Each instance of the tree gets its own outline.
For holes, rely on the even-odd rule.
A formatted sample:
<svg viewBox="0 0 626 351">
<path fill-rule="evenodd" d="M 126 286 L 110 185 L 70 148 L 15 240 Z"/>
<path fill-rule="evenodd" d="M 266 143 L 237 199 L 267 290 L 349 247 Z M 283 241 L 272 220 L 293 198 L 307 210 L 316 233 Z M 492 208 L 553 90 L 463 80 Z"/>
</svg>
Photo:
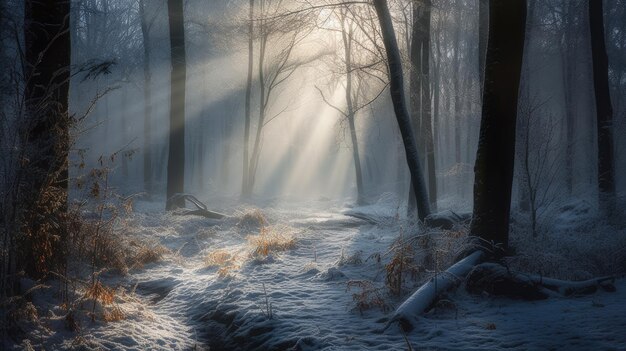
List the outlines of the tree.
<svg viewBox="0 0 626 351">
<path fill-rule="evenodd" d="M 488 38 L 489 20 L 488 14 L 489 8 L 489 0 L 479 0 L 479 40 L 479 48 L 478 52 L 479 56 L 478 61 L 478 67 L 480 87 L 480 91 L 482 96 L 482 92 L 484 83 L 484 68 L 486 56 L 487 42 Z"/>
<path fill-rule="evenodd" d="M 428 201 L 428 196 L 418 155 L 418 151 L 405 98 L 404 90 L 402 62 L 393 26 L 392 20 L 386 0 L 374 0 L 374 5 L 378 18 L 387 58 L 390 84 L 390 93 L 397 121 L 402 137 L 405 150 L 405 155 L 413 184 L 417 205 L 418 218 L 423 221 L 430 213 L 430 209 Z"/>
<path fill-rule="evenodd" d="M 430 32 L 431 10 L 432 5 L 431 0 L 413 1 L 413 19 L 411 41 L 411 55 L 410 94 L 411 112 L 414 131 L 417 135 L 419 143 L 420 163 L 425 164 L 428 174 L 428 192 L 431 209 L 436 209 L 437 199 L 437 186 L 434 157 L 434 142 L 432 124 L 430 82 Z M 409 197 L 409 208 L 415 208 L 415 198 L 411 190 Z"/>
<path fill-rule="evenodd" d="M 186 60 L 184 27 L 183 4 L 183 0 L 168 0 L 169 31 L 170 35 L 171 65 L 170 112 L 169 146 L 167 172 L 167 192 L 166 209 L 169 210 L 184 206 L 184 201 L 169 201 L 175 194 L 184 192 L 185 142 L 185 95 L 186 73 Z"/>
<path fill-rule="evenodd" d="M 63 256 L 61 250 L 57 250 L 65 237 L 65 232 L 61 220 L 67 208 L 69 136 L 70 119 L 68 108 L 71 52 L 70 25 L 70 1 L 45 1 L 25 0 L 24 32 L 25 54 L 25 90 L 24 94 L 26 110 L 27 128 L 23 136 L 27 141 L 24 161 L 27 165 L 24 203 L 26 207 L 23 229 L 29 232 L 24 235 L 26 243 L 19 258 L 23 261 L 21 266 L 32 276 L 37 276 L 53 268 L 46 264 L 54 261 L 54 256 Z M 43 208 L 49 216 L 40 215 Z M 48 244 L 52 245 L 52 250 L 43 246 Z"/>
<path fill-rule="evenodd" d="M 509 220 L 515 151 L 515 135 L 518 99 L 518 92 L 520 81 L 525 34 L 526 0 L 491 0 L 489 6 L 489 36 L 486 57 L 480 134 L 475 167 L 474 200 L 473 218 L 471 225 L 471 235 L 476 236 L 488 243 L 499 247 L 505 251 L 508 247 Z"/>
<path fill-rule="evenodd" d="M 153 22 L 148 20 L 145 7 L 145 0 L 139 0 L 139 14 L 141 22 L 141 29 L 143 41 L 144 62 L 143 63 L 144 87 L 144 133 L 143 156 L 143 170 L 144 188 L 149 194 L 152 190 L 152 129 L 151 125 L 152 111 L 151 76 L 150 35 L 150 29 Z"/>
<path fill-rule="evenodd" d="M 364 204 L 364 194 L 361 165 L 359 151 L 355 122 L 355 104 L 353 96 L 353 72 L 352 55 L 353 35 L 354 27 L 352 23 L 347 24 L 346 14 L 345 9 L 341 9 L 341 33 L 345 56 L 346 78 L 346 87 L 345 91 L 347 111 L 345 115 L 348 121 L 351 140 L 353 160 L 355 168 L 355 173 L 357 188 L 357 204 L 361 205 Z"/>
<path fill-rule="evenodd" d="M 249 0 L 248 49 L 248 68 L 246 85 L 245 106 L 244 135 L 243 161 L 242 184 L 242 196 L 249 196 L 251 192 L 249 185 L 249 143 L 250 135 L 251 113 L 252 76 L 253 72 L 254 58 L 254 0 Z"/>
<path fill-rule="evenodd" d="M 263 132 L 266 125 L 282 114 L 287 109 L 284 108 L 273 115 L 267 116 L 272 110 L 275 95 L 301 66 L 315 60 L 316 57 L 294 58 L 295 49 L 307 36 L 310 32 L 305 17 L 293 16 L 281 12 L 283 6 L 285 5 L 282 0 L 259 0 L 259 18 L 255 21 L 256 27 L 256 36 L 259 41 L 258 70 L 259 98 L 259 115 L 256 126 L 254 143 L 252 147 L 252 153 L 247 168 L 248 173 L 247 183 L 244 187 L 243 197 L 246 198 L 252 195 L 257 173 L 262 147 Z M 243 144 L 249 144 L 249 140 L 245 140 Z"/>
<path fill-rule="evenodd" d="M 592 60 L 597 126 L 598 160 L 598 185 L 600 206 L 610 215 L 614 207 L 615 193 L 613 135 L 613 111 L 611 101 L 609 85 L 609 68 L 605 40 L 603 12 L 603 5 L 601 0 L 589 0 L 589 20 L 591 39 Z"/>
<path fill-rule="evenodd" d="M 358 134 L 356 128 L 356 118 L 361 110 L 371 105 L 383 92 L 387 86 L 386 82 L 369 70 L 377 70 L 382 61 L 378 55 L 374 55 L 367 43 L 371 43 L 371 37 L 363 36 L 366 31 L 359 23 L 366 20 L 359 11 L 347 7 L 343 7 L 333 13 L 339 21 L 340 28 L 325 28 L 326 30 L 340 32 L 344 55 L 331 56 L 339 61 L 333 64 L 341 67 L 341 75 L 345 74 L 345 108 L 334 105 L 324 94 L 320 88 L 316 87 L 325 103 L 336 111 L 342 116 L 342 120 L 347 122 L 355 174 L 357 193 L 357 204 L 361 205 L 365 204 L 365 189 L 363 183 L 361 156 L 359 149 Z M 384 85 L 371 96 L 372 88 L 368 81 L 373 79 L 377 80 Z"/>
</svg>

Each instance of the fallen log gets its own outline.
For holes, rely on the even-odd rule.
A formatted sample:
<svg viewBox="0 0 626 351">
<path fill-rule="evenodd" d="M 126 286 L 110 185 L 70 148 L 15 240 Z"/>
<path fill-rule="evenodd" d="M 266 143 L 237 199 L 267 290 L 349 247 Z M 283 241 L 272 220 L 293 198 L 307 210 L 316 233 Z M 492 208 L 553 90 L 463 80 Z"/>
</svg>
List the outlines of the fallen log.
<svg viewBox="0 0 626 351">
<path fill-rule="evenodd" d="M 431 228 L 438 228 L 446 230 L 450 230 L 454 228 L 455 225 L 471 221 L 471 213 L 464 213 L 458 214 L 450 210 L 440 212 L 431 214 L 425 218 L 425 225 Z"/>
<path fill-rule="evenodd" d="M 406 333 L 414 328 L 413 324 L 416 320 L 418 316 L 427 311 L 434 305 L 441 294 L 457 286 L 462 280 L 476 265 L 480 263 L 484 256 L 483 252 L 479 250 L 472 253 L 468 256 L 453 265 L 445 271 L 438 274 L 423 285 L 398 307 L 385 328 L 386 329 L 391 323 L 398 322 L 401 327 Z"/>
<path fill-rule="evenodd" d="M 471 293 L 479 294 L 486 293 L 496 296 L 505 296 L 513 298 L 519 298 L 527 300 L 534 300 L 545 299 L 552 296 L 562 296 L 585 295 L 594 293 L 600 288 L 606 291 L 615 291 L 614 282 L 614 277 L 604 277 L 591 279 L 583 281 L 569 281 L 543 277 L 543 276 L 512 271 L 500 264 L 496 263 L 484 263 L 475 267 L 468 276 L 467 280 L 466 289 Z"/>
<path fill-rule="evenodd" d="M 380 219 L 375 216 L 360 212 L 351 211 L 347 211 L 343 213 L 344 215 L 362 220 L 368 223 L 373 225 L 377 225 L 379 223 Z"/>
<path fill-rule="evenodd" d="M 179 193 L 172 196 L 167 202 L 176 201 L 181 199 L 189 202 L 197 208 L 195 209 L 185 209 L 182 211 L 175 214 L 177 215 L 197 215 L 212 219 L 222 219 L 228 217 L 227 215 L 221 213 L 208 210 L 207 206 L 199 200 L 194 196 L 189 194 L 181 194 Z"/>
<path fill-rule="evenodd" d="M 611 292 L 617 291 L 614 285 L 615 277 L 609 276 L 591 279 L 583 281 L 568 281 L 542 277 L 537 275 L 532 275 L 517 273 L 517 276 L 523 275 L 524 276 L 532 281 L 560 294 L 565 296 L 590 294 L 596 292 L 599 287 L 606 291 Z"/>
</svg>

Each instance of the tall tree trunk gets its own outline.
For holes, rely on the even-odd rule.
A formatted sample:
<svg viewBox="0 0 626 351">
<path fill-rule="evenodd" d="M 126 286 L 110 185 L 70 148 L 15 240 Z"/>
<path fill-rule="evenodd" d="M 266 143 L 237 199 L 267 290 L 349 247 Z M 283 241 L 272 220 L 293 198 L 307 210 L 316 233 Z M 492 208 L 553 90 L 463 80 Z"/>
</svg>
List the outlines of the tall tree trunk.
<svg viewBox="0 0 626 351">
<path fill-rule="evenodd" d="M 351 25 L 346 31 L 346 17 L 344 11 L 341 12 L 342 30 L 342 38 L 344 47 L 346 74 L 346 86 L 345 93 L 347 109 L 347 116 L 352 147 L 352 152 L 355 171 L 355 176 L 357 188 L 357 204 L 362 206 L 365 202 L 364 197 L 364 192 L 362 176 L 362 171 L 359 152 L 359 148 L 355 124 L 355 111 L 353 98 L 352 61 L 351 50 L 352 52 L 353 30 Z"/>
<path fill-rule="evenodd" d="M 117 117 L 120 118 L 120 124 L 122 144 L 125 148 L 128 147 L 129 139 L 128 135 L 129 133 L 129 128 L 127 120 L 129 115 L 128 110 L 127 96 L 128 92 L 127 87 L 128 87 L 127 78 L 122 78 L 125 81 L 124 85 L 120 89 L 120 108 Z M 127 154 L 128 150 L 124 149 L 121 153 L 122 169 L 122 180 L 125 185 L 123 186 L 128 186 L 127 180 L 128 182 L 129 170 L 128 163 L 129 159 Z"/>
<path fill-rule="evenodd" d="M 421 164 L 426 165 L 425 156 L 425 134 L 423 122 L 423 96 L 422 92 L 423 86 L 423 78 L 422 76 L 423 62 L 428 59 L 424 54 L 424 43 L 426 32 L 423 19 L 426 15 L 426 4 L 422 1 L 414 1 L 412 4 L 412 25 L 410 47 L 410 54 L 411 66 L 409 70 L 409 96 L 411 120 L 413 131 L 417 139 L 418 157 Z M 416 210 L 416 200 L 414 194 L 413 185 L 411 181 L 407 210 L 409 214 Z"/>
<path fill-rule="evenodd" d="M 573 34 L 573 23 L 574 18 L 572 1 L 568 1 L 567 4 L 563 4 L 565 12 L 563 16 L 564 28 L 564 40 L 561 52 L 562 64 L 562 75 L 566 131 L 565 173 L 566 190 L 570 196 L 573 190 L 573 163 L 574 157 L 573 153 L 574 135 L 574 126 L 576 119 L 576 111 L 574 101 L 574 94 L 575 68 L 576 62 L 573 57 L 574 53 L 574 46 L 573 41 L 576 40 Z"/>
<path fill-rule="evenodd" d="M 479 143 L 475 166 L 474 199 L 473 219 L 471 225 L 471 235 L 481 238 L 486 243 L 495 245 L 505 252 L 508 248 L 509 221 L 515 152 L 515 135 L 518 97 L 524 45 L 526 10 L 526 0 L 491 0 L 489 7 L 490 11 L 489 36 L 486 60 L 482 116 Z"/>
<path fill-rule="evenodd" d="M 25 0 L 24 30 L 26 81 L 24 94 L 28 129 L 23 136 L 27 142 L 25 158 L 29 162 L 24 167 L 26 183 L 24 187 L 27 196 L 23 197 L 25 207 L 24 230 L 31 231 L 24 236 L 31 238 L 31 246 L 22 247 L 23 251 L 18 258 L 21 267 L 34 278 L 59 267 L 51 267 L 46 264 L 56 262 L 54 255 L 62 261 L 63 255 L 61 248 L 66 236 L 62 218 L 67 209 L 68 174 L 68 155 L 70 144 L 69 128 L 70 122 L 68 107 L 71 53 L 70 18 L 70 1 L 61 0 L 55 1 L 49 0 L 45 1 Z M 41 219 L 42 211 L 46 211 L 45 219 Z M 44 247 L 49 244 L 54 247 Z"/>
<path fill-rule="evenodd" d="M 403 140 L 407 162 L 411 176 L 411 180 L 414 185 L 414 191 L 417 202 L 417 210 L 418 218 L 423 221 L 430 213 L 429 203 L 421 167 L 419 160 L 417 146 L 411 124 L 411 120 L 408 111 L 404 93 L 403 73 L 401 56 L 399 51 L 391 17 L 386 0 L 374 0 L 374 5 L 379 21 L 389 67 L 390 91 L 392 101 L 397 121 Z"/>
<path fill-rule="evenodd" d="M 184 192 L 185 164 L 185 105 L 186 61 L 183 8 L 183 0 L 168 0 L 168 10 L 171 56 L 171 85 L 169 145 L 167 172 L 167 192 L 166 209 L 169 210 L 184 206 L 184 200 L 176 201 L 169 201 L 173 195 Z"/>
<path fill-rule="evenodd" d="M 144 86 L 144 121 L 143 160 L 143 179 L 145 192 L 149 194 L 152 192 L 152 182 L 153 178 L 152 171 L 152 134 L 151 119 L 152 112 L 151 89 L 151 73 L 150 38 L 150 34 L 147 16 L 145 10 L 145 0 L 139 0 L 139 7 L 143 45 L 144 60 L 143 64 Z"/>
<path fill-rule="evenodd" d="M 478 68 L 479 72 L 480 92 L 482 97 L 482 92 L 484 84 L 484 72 L 486 55 L 489 26 L 489 0 L 479 0 L 479 30 L 478 37 L 479 49 Z"/>
<path fill-rule="evenodd" d="M 243 153 L 242 187 L 242 197 L 249 197 L 251 194 L 251 188 L 249 182 L 249 150 L 250 134 L 251 112 L 252 77 L 253 71 L 253 55 L 254 15 L 254 0 L 249 0 L 249 15 L 248 38 L 248 68 L 246 85 L 245 106 L 244 134 Z"/>
<path fill-rule="evenodd" d="M 462 20 L 461 9 L 462 5 L 460 0 L 456 0 L 455 4 L 457 13 L 457 19 L 455 24 L 456 28 L 454 36 L 454 54 L 453 59 L 454 73 L 453 78 L 454 114 L 454 136 L 455 154 L 454 163 L 458 170 L 454 178 L 456 189 L 456 195 L 463 197 L 463 179 L 461 171 L 460 173 L 462 160 L 461 146 L 462 122 L 462 90 L 460 82 L 461 80 L 461 66 L 462 62 L 460 53 L 461 49 L 461 33 L 463 24 Z"/>
<path fill-rule="evenodd" d="M 431 53 L 430 50 L 431 43 L 430 39 L 431 31 L 431 9 L 432 5 L 431 0 L 423 0 L 425 8 L 424 13 L 421 17 L 420 27 L 423 28 L 422 59 L 421 71 L 422 83 L 421 91 L 422 109 L 421 120 L 422 130 L 425 146 L 426 160 L 428 179 L 428 191 L 431 210 L 437 211 L 437 185 L 436 174 L 435 155 L 432 122 L 431 95 L 430 66 Z"/>
<path fill-rule="evenodd" d="M 261 151 L 261 141 L 263 134 L 263 128 L 265 121 L 269 92 L 266 92 L 265 71 L 265 59 L 267 43 L 269 38 L 269 33 L 267 33 L 266 20 L 261 19 L 257 22 L 258 34 L 260 36 L 259 53 L 259 61 L 258 74 L 260 94 L 259 112 L 259 116 L 252 153 L 248 168 L 248 188 L 247 195 L 250 196 L 253 191 L 256 178 L 256 174 Z M 265 0 L 260 0 L 259 11 L 261 17 L 265 15 Z"/>
<path fill-rule="evenodd" d="M 265 53 L 267 41 L 268 39 L 266 33 L 261 33 L 262 38 L 260 44 L 259 65 L 258 72 L 260 84 L 260 94 L 259 117 L 252 154 L 250 161 L 248 181 L 249 183 L 249 194 L 251 195 L 253 191 L 256 178 L 256 173 L 260 156 L 261 141 L 263 134 L 263 126 L 265 122 L 267 103 L 267 97 L 265 81 L 265 70 L 264 66 L 265 62 Z M 260 27 L 263 26 L 261 22 Z"/>
<path fill-rule="evenodd" d="M 531 204 L 531 200 L 532 180 L 530 179 L 529 164 L 529 153 L 530 114 L 526 111 L 528 113 L 523 114 L 521 120 L 518 117 L 518 127 L 517 138 L 522 141 L 523 147 L 522 157 L 520 158 L 519 177 L 517 177 L 518 197 L 518 205 L 520 210 L 524 212 L 532 211 Z M 532 23 L 534 20 L 536 5 L 536 0 L 528 0 L 527 21 L 525 32 L 524 53 L 524 60 L 522 68 L 522 75 L 520 83 L 520 95 L 519 99 L 521 103 L 517 105 L 530 107 L 531 101 L 530 72 L 530 68 L 532 64 L 532 54 L 529 49 L 532 39 L 533 28 Z"/>
<path fill-rule="evenodd" d="M 598 160 L 598 184 L 600 206 L 610 215 L 614 208 L 615 195 L 613 135 L 613 112 L 611 102 L 609 86 L 609 68 L 605 42 L 603 12 L 603 5 L 601 0 L 589 0 L 589 20 L 591 41 L 593 76 L 597 125 Z"/>
</svg>

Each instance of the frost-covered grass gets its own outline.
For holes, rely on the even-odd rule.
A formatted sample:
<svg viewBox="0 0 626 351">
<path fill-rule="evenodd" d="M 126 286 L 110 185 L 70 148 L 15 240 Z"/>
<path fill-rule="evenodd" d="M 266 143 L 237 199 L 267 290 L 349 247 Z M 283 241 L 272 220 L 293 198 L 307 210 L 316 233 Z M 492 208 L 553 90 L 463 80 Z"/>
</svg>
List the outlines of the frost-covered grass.
<svg viewBox="0 0 626 351">
<path fill-rule="evenodd" d="M 416 286 L 447 268 L 467 245 L 467 227 L 461 225 L 447 231 L 426 229 L 402 220 L 397 200 L 386 194 L 374 205 L 349 209 L 331 201 L 315 201 L 266 206 L 257 202 L 257 209 L 235 205 L 218 210 L 235 216 L 223 221 L 167 214 L 151 203 L 140 203 L 137 211 L 128 217 L 124 236 L 129 242 L 142 243 L 155 254 L 146 254 L 144 263 L 129 270 L 127 275 L 103 274 L 101 283 L 115 290 L 113 302 L 102 307 L 110 309 L 110 317 L 91 320 L 85 312 L 75 314 L 79 331 L 68 328 L 64 312 L 54 298 L 55 287 L 36 290 L 31 306 L 21 302 L 23 320 L 37 319 L 47 328 L 30 325 L 24 328 L 32 332 L 19 343 L 30 343 L 34 348 L 67 349 L 184 350 L 209 346 L 214 349 L 391 350 L 406 350 L 408 341 L 413 349 L 480 350 L 525 349 L 626 349 L 626 280 L 617 280 L 617 293 L 602 292 L 582 298 L 549 300 L 530 303 L 468 294 L 462 288 L 450 295 L 432 311 L 421 318 L 415 330 L 405 336 L 396 326 L 380 333 L 389 315 Z M 610 273 L 624 242 L 624 231 L 613 225 L 600 223 L 591 215 L 574 223 L 554 219 L 553 234 L 534 239 L 524 233 L 524 222 L 515 222 L 511 239 L 519 254 L 508 263 L 518 269 L 561 278 L 585 277 Z M 382 224 L 375 225 L 341 214 L 348 211 L 365 213 Z M 401 281 L 395 294 L 390 288 L 389 273 Z"/>
<path fill-rule="evenodd" d="M 623 276 L 626 272 L 626 219 L 613 219 L 612 223 L 598 214 L 587 201 L 577 201 L 562 206 L 558 209 L 551 212 L 550 220 L 545 221 L 542 233 L 539 237 L 533 238 L 521 214 L 517 215 L 523 219 L 514 222 L 512 226 L 511 241 L 511 246 L 515 248 L 516 255 L 508 260 L 512 268 L 523 271 L 561 279 L 582 280 L 600 276 L 611 275 Z"/>
</svg>

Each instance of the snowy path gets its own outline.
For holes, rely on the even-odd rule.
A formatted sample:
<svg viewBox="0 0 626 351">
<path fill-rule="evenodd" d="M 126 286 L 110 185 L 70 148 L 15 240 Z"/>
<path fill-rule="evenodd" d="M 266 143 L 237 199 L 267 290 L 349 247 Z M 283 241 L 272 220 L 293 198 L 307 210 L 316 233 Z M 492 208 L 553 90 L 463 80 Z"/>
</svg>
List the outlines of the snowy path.
<svg viewBox="0 0 626 351">
<path fill-rule="evenodd" d="M 109 331 L 113 337 L 114 329 L 124 329 L 129 345 L 117 344 L 118 347 L 141 349 L 153 342 L 149 347 L 186 349 L 200 341 L 208 342 L 212 350 L 229 349 L 286 349 L 291 348 L 307 350 L 407 350 L 407 345 L 398 327 L 392 327 L 383 333 L 376 332 L 384 325 L 381 320 L 389 314 L 376 307 L 359 314 L 351 298 L 359 289 L 346 292 L 347 280 L 371 280 L 382 287 L 384 278 L 381 265 L 373 259 L 365 260 L 372 254 L 386 252 L 399 228 L 370 225 L 339 214 L 342 208 L 318 205 L 318 210 L 307 209 L 305 213 L 287 209 L 265 211 L 271 223 L 289 225 L 295 232 L 298 243 L 295 249 L 277 255 L 263 263 L 247 259 L 232 277 L 218 277 L 216 268 L 203 268 L 203 260 L 208 251 L 220 248 L 233 252 L 243 252 L 246 248 L 246 233 L 230 222 L 222 224 L 199 218 L 172 216 L 152 213 L 136 215 L 134 226 L 141 229 L 137 234 L 156 238 L 172 250 L 180 252 L 180 262 L 165 262 L 153 265 L 132 275 L 129 284 L 138 284 L 137 293 L 153 296 L 155 303 L 150 306 L 160 327 L 129 330 L 123 321 Z M 434 312 L 422 319 L 408 337 L 414 350 L 626 350 L 626 280 L 617 282 L 618 293 L 601 292 L 587 297 L 528 302 L 470 296 L 461 289 L 451 298 L 455 306 Z M 275 316 L 270 321 L 264 314 L 265 302 L 264 285 Z M 359 252 L 355 263 L 338 265 L 342 254 L 347 257 Z M 395 308 L 401 301 L 385 296 L 390 307 Z"/>
</svg>

